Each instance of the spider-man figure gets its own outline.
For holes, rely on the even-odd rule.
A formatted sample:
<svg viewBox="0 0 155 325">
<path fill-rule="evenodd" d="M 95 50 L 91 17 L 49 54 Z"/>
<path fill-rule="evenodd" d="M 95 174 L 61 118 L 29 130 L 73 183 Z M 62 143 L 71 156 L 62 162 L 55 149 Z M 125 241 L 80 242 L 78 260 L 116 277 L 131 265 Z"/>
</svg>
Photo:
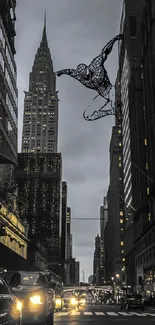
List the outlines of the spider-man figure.
<svg viewBox="0 0 155 325">
<path fill-rule="evenodd" d="M 117 41 L 123 39 L 123 35 L 119 34 L 114 38 L 102 49 L 101 54 L 94 58 L 88 67 L 85 63 L 83 63 L 78 65 L 76 69 L 66 69 L 58 71 L 57 74 L 58 77 L 64 74 L 68 75 L 74 78 L 80 82 L 88 88 L 92 89 L 98 92 L 98 94 L 106 99 L 107 101 L 105 105 L 102 108 L 107 105 L 107 103 L 110 101 L 109 96 L 107 99 L 106 97 L 109 93 L 112 88 L 112 85 L 110 81 L 106 70 L 104 66 L 104 63 L 111 52 L 114 44 Z"/>
</svg>

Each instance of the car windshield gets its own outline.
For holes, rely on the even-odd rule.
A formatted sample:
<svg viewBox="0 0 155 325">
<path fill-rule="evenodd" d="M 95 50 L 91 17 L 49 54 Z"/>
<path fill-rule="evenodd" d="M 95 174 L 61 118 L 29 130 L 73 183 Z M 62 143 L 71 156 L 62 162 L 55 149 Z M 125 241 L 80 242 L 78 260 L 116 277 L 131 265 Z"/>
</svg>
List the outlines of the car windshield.
<svg viewBox="0 0 155 325">
<path fill-rule="evenodd" d="M 27 273 L 23 273 L 25 274 L 21 274 L 21 285 L 27 285 L 29 286 L 34 285 L 38 285 L 37 280 L 38 282 L 39 274 L 35 273 L 37 274 Z"/>
<path fill-rule="evenodd" d="M 1 279 L 0 280 L 0 294 L 8 294 L 9 292 L 7 287 Z"/>
</svg>

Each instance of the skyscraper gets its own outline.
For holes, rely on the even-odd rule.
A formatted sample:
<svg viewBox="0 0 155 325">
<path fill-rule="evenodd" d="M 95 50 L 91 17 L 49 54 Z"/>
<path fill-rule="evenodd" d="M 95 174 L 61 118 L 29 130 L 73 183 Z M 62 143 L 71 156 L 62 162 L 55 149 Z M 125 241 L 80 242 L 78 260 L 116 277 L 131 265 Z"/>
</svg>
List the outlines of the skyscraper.
<svg viewBox="0 0 155 325">
<path fill-rule="evenodd" d="M 29 80 L 29 90 L 25 92 L 23 124 L 22 147 L 22 153 L 18 155 L 18 167 L 16 171 L 16 177 L 18 188 L 18 201 L 20 216 L 24 221 L 28 223 L 31 242 L 28 256 L 30 260 L 31 267 L 42 269 L 46 267 L 46 260 L 42 257 L 46 257 L 48 264 L 48 268 L 61 276 L 61 265 L 60 242 L 61 231 L 60 231 L 61 201 L 61 183 L 62 161 L 61 154 L 57 153 L 58 131 L 58 96 L 56 90 L 56 77 L 53 69 L 53 65 L 50 52 L 48 45 L 46 31 L 46 14 L 45 16 L 43 32 L 41 42 L 36 54 Z M 38 257 L 38 249 L 40 255 L 39 262 L 35 263 Z"/>
<path fill-rule="evenodd" d="M 67 207 L 67 270 L 66 274 L 67 272 L 66 282 L 69 283 L 70 283 L 70 272 L 71 256 L 70 246 L 71 238 L 71 232 L 70 234 L 71 228 L 71 208 L 69 207 Z"/>
<path fill-rule="evenodd" d="M 80 281 L 80 262 L 79 261 L 75 261 L 75 285 L 78 285 Z"/>
<path fill-rule="evenodd" d="M 136 212 L 140 213 L 140 220 L 148 219 L 147 212 L 141 213 L 139 209 L 141 209 L 143 204 L 146 205 L 147 195 L 145 168 L 146 161 L 145 154 L 146 149 L 144 141 L 145 141 L 145 131 L 143 98 L 142 79 L 142 45 L 141 41 L 142 35 L 142 17 L 144 8 L 145 0 L 124 0 L 120 29 L 120 33 L 124 35 L 124 40 L 119 42 L 119 85 L 121 93 L 122 111 L 122 136 L 123 158 L 122 162 L 123 168 L 124 197 L 125 205 L 125 214 L 124 218 L 125 222 L 125 231 L 123 243 L 124 247 L 124 251 L 126 280 L 127 284 L 132 286 L 134 290 L 136 281 L 135 264 L 135 253 L 134 244 L 139 236 L 141 237 L 141 233 L 142 225 L 138 222 L 136 228 L 134 222 L 138 215 Z"/>
<path fill-rule="evenodd" d="M 61 173 L 62 167 L 61 154 L 43 154 L 39 153 L 35 154 L 31 153 L 30 154 L 18 153 L 18 167 L 16 171 L 16 178 L 18 189 L 18 201 L 19 213 L 21 220 L 28 224 L 29 228 L 29 237 L 35 244 L 33 246 L 35 251 L 36 243 L 38 246 L 38 241 L 43 243 L 47 244 L 47 254 L 48 268 L 55 272 L 60 274 L 58 264 L 60 264 L 60 217 L 61 213 L 60 209 L 61 195 Z M 32 252 L 32 246 L 31 248 L 31 254 Z"/>
<path fill-rule="evenodd" d="M 61 249 L 62 267 L 62 278 L 64 283 L 66 284 L 66 271 L 67 264 L 66 266 L 67 256 L 67 183 L 63 181 L 62 184 L 62 203 L 61 208 L 62 206 L 61 217 Z"/>
<path fill-rule="evenodd" d="M 25 92 L 24 109 L 23 127 L 22 146 L 22 153 L 57 153 L 58 137 L 58 95 L 56 89 L 56 76 L 53 70 L 53 64 L 47 39 L 46 30 L 46 14 L 44 24 L 43 33 L 41 42 L 36 54 L 31 73 L 29 79 L 29 90 Z"/>
<path fill-rule="evenodd" d="M 17 74 L 16 67 L 15 59 L 14 57 L 16 52 L 15 49 L 15 22 L 16 18 L 15 14 L 16 0 L 9 1 L 1 0 L 0 3 L 0 163 L 7 163 L 16 164 L 17 160 L 17 117 L 18 119 L 17 103 L 18 93 L 16 83 Z"/>
<path fill-rule="evenodd" d="M 95 247 L 94 254 L 93 267 L 93 271 L 94 281 L 95 283 L 99 283 L 100 278 L 99 280 L 100 263 L 100 237 L 98 234 L 95 238 Z"/>
</svg>

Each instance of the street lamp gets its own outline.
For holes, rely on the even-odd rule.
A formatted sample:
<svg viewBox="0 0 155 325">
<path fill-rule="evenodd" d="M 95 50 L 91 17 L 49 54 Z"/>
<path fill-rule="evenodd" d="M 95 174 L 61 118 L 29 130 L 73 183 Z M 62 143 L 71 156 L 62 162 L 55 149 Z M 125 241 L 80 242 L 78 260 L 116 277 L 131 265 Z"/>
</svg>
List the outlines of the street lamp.
<svg viewBox="0 0 155 325">
<path fill-rule="evenodd" d="M 113 300 L 114 298 L 114 277 L 111 277 L 113 290 L 112 294 L 113 296 Z"/>
<path fill-rule="evenodd" d="M 116 277 L 118 283 L 116 284 L 119 285 L 120 273 L 119 275 L 117 272 Z M 119 286 L 118 287 L 117 300 L 117 304 L 119 300 Z"/>
</svg>

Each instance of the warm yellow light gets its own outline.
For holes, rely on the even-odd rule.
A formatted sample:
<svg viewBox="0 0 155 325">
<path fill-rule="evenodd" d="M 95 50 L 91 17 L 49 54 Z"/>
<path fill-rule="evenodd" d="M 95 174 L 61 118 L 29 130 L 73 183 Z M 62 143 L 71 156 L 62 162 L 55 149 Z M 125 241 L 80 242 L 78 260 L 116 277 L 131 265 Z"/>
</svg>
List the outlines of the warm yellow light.
<svg viewBox="0 0 155 325">
<path fill-rule="evenodd" d="M 77 303 L 77 300 L 74 298 L 71 299 L 71 304 L 73 305 L 77 305 L 78 301 Z"/>
<path fill-rule="evenodd" d="M 41 297 L 36 295 L 37 296 L 34 296 L 30 297 L 30 301 L 34 304 L 42 304 L 41 299 Z"/>
<path fill-rule="evenodd" d="M 124 242 L 122 240 L 120 243 L 121 246 L 124 246 Z"/>
<path fill-rule="evenodd" d="M 84 305 L 85 303 L 86 305 L 86 299 L 82 299 L 81 298 L 80 303 Z"/>
<path fill-rule="evenodd" d="M 21 311 L 22 307 L 22 304 L 19 300 L 17 303 L 17 310 Z"/>
</svg>

